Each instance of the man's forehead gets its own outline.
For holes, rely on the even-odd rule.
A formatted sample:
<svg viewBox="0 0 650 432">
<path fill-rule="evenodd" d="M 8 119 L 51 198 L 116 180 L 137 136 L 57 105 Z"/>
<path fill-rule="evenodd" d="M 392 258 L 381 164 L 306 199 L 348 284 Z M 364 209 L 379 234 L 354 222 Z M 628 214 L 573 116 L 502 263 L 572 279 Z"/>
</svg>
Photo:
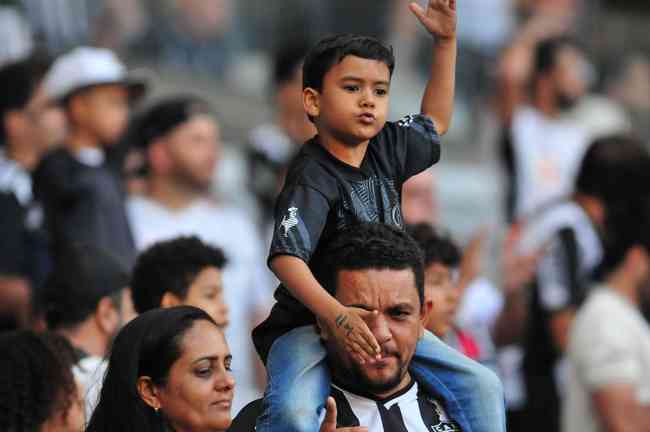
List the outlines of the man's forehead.
<svg viewBox="0 0 650 432">
<path fill-rule="evenodd" d="M 371 268 L 360 270 L 341 270 L 338 275 L 338 285 L 336 296 L 338 300 L 345 304 L 355 304 L 377 306 L 381 305 L 385 307 L 394 304 L 409 302 L 418 303 L 419 299 L 413 271 L 409 269 L 396 270 L 392 269 L 375 269 Z"/>
</svg>

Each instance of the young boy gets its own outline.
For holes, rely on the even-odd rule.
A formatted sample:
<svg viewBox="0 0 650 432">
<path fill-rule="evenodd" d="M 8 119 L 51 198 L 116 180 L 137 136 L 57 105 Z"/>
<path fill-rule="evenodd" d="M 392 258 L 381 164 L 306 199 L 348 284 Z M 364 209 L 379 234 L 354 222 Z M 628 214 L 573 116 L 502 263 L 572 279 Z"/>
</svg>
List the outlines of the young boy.
<svg viewBox="0 0 650 432">
<path fill-rule="evenodd" d="M 127 221 L 124 205 L 124 194 L 120 179 L 120 173 L 112 170 L 107 161 L 107 149 L 117 142 L 126 129 L 131 101 L 144 94 L 144 83 L 129 77 L 125 68 L 111 51 L 104 49 L 80 47 L 58 58 L 46 76 L 44 84 L 48 96 L 64 106 L 69 128 L 63 147 L 50 153 L 42 160 L 35 173 L 35 195 L 42 202 L 45 214 L 45 223 L 52 240 L 52 251 L 55 258 L 70 244 L 82 243 L 102 248 L 123 260 L 123 264 L 130 268 L 135 256 L 132 236 Z"/>
<path fill-rule="evenodd" d="M 318 413 L 329 393 L 329 378 L 324 362 L 325 353 L 313 326 L 316 319 L 362 363 L 381 358 L 381 349 L 365 322 L 373 318 L 373 312 L 342 305 L 320 285 L 315 276 L 327 270 L 327 263 L 321 262 L 320 256 L 324 244 L 341 228 L 359 222 L 376 222 L 402 226 L 400 192 L 403 182 L 437 162 L 440 152 L 438 135 L 447 132 L 452 112 L 456 50 L 456 21 L 455 0 L 431 0 L 425 10 L 411 3 L 411 10 L 436 40 L 431 75 L 422 101 L 421 114 L 409 116 L 397 123 L 386 123 L 389 89 L 394 60 L 392 51 L 373 38 L 350 35 L 340 35 L 324 39 L 308 54 L 303 67 L 303 105 L 320 134 L 305 145 L 290 167 L 284 189 L 277 201 L 275 230 L 268 263 L 283 285 L 276 292 L 277 302 L 268 319 L 254 330 L 253 337 L 257 349 L 266 365 L 269 379 L 264 401 L 264 412 L 257 421 L 257 431 L 312 431 L 318 428 Z M 420 381 L 442 379 L 458 401 L 469 408 L 468 419 L 460 419 L 465 431 L 504 431 L 502 392 L 497 378 L 478 364 L 449 371 L 459 355 L 429 334 L 418 347 L 416 358 L 420 365 L 412 371 Z M 433 370 L 448 368 L 434 377 Z"/>
<path fill-rule="evenodd" d="M 132 273 L 131 286 L 131 293 L 135 309 L 139 315 L 154 308 L 187 305 L 199 307 L 208 313 L 219 326 L 226 327 L 228 323 L 228 309 L 223 297 L 222 273 L 227 261 L 221 249 L 208 245 L 195 236 L 181 237 L 155 243 L 139 255 Z"/>
</svg>

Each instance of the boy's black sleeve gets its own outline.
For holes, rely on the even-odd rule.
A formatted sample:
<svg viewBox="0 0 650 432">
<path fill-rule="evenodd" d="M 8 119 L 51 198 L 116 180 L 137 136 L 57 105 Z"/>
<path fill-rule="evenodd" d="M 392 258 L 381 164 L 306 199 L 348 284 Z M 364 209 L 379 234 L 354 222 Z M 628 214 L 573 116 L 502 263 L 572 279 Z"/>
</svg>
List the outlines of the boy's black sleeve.
<svg viewBox="0 0 650 432">
<path fill-rule="evenodd" d="M 389 152 L 393 154 L 394 159 L 397 163 L 397 174 L 402 182 L 428 168 L 439 161 L 441 152 L 440 145 L 440 138 L 430 118 L 421 114 L 412 114 L 404 117 L 397 122 L 387 122 L 383 132 L 388 141 Z"/>
<path fill-rule="evenodd" d="M 2 247 L 0 247 L 0 274 L 7 275 L 23 275 L 23 260 L 26 252 L 23 234 L 23 211 L 13 194 L 4 192 L 0 192 L 0 238 L 2 241 Z"/>
<path fill-rule="evenodd" d="M 285 188 L 276 203 L 274 231 L 269 256 L 269 262 L 275 255 L 289 255 L 297 257 L 308 263 L 319 241 L 321 235 L 326 224 L 330 206 L 325 195 L 313 187 L 299 183 Z"/>
</svg>

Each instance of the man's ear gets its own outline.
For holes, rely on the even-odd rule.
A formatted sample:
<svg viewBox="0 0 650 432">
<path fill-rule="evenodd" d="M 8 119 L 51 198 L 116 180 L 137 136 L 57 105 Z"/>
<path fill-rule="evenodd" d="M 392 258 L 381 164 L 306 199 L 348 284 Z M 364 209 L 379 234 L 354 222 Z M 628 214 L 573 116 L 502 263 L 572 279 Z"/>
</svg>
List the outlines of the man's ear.
<svg viewBox="0 0 650 432">
<path fill-rule="evenodd" d="M 420 325 L 418 331 L 418 339 L 422 337 L 431 313 L 433 308 L 433 300 L 426 300 L 421 308 Z"/>
<path fill-rule="evenodd" d="M 647 276 L 650 271 L 650 258 L 645 249 L 641 246 L 634 246 L 629 249 L 624 258 L 624 266 L 628 269 L 628 273 L 634 275 L 636 280 L 643 280 L 647 279 Z"/>
<path fill-rule="evenodd" d="M 155 173 L 160 173 L 164 174 L 169 172 L 172 162 L 163 138 L 157 138 L 147 147 L 147 162 Z"/>
<path fill-rule="evenodd" d="M 164 308 L 168 308 L 181 305 L 182 304 L 182 300 L 177 296 L 173 293 L 169 291 L 168 291 L 162 296 L 160 307 Z"/>
<path fill-rule="evenodd" d="M 303 106 L 305 111 L 308 116 L 315 117 L 319 116 L 320 112 L 320 94 L 317 90 L 308 87 L 303 90 Z"/>
<path fill-rule="evenodd" d="M 161 402 L 158 396 L 158 390 L 150 377 L 146 376 L 142 376 L 138 378 L 136 387 L 139 395 L 142 400 L 149 406 L 153 409 L 157 410 L 161 408 Z"/>
<path fill-rule="evenodd" d="M 108 297 L 103 297 L 98 303 L 96 311 L 96 321 L 101 330 L 106 334 L 114 334 L 116 331 L 120 321 L 120 315 L 112 299 Z"/>
</svg>

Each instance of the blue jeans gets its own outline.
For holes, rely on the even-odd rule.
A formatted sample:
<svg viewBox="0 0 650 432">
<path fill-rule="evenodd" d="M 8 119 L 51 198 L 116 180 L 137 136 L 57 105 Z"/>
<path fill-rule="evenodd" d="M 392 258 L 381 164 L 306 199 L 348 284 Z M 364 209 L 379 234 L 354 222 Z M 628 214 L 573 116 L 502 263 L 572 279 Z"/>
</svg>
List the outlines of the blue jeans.
<svg viewBox="0 0 650 432">
<path fill-rule="evenodd" d="M 292 330 L 276 340 L 270 350 L 266 366 L 269 378 L 263 402 L 263 414 L 257 419 L 256 432 L 315 432 L 319 430 L 320 414 L 330 391 L 330 375 L 325 363 L 326 352 L 313 326 L 306 326 Z M 459 424 L 463 432 L 505 432 L 505 412 L 503 390 L 500 380 L 492 371 L 458 352 L 427 331 L 418 344 L 410 368 L 410 373 L 420 386 L 430 393 L 443 398 L 448 415 Z"/>
</svg>

